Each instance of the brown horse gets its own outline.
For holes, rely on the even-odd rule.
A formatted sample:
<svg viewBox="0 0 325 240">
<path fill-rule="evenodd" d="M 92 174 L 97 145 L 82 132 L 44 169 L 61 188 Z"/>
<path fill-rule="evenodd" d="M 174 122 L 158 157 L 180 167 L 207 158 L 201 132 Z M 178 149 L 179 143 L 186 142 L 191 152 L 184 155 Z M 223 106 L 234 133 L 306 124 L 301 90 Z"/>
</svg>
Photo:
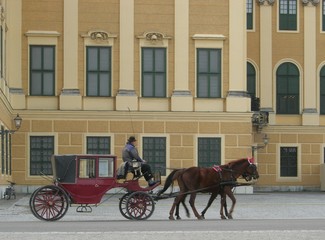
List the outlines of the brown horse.
<svg viewBox="0 0 325 240">
<path fill-rule="evenodd" d="M 187 169 L 175 170 L 168 175 L 163 189 L 159 191 L 158 196 L 167 190 L 172 185 L 175 180 L 177 180 L 179 185 L 180 191 L 178 195 L 175 199 L 171 209 L 169 219 L 174 220 L 173 214 L 175 209 L 180 203 L 184 203 L 186 196 L 190 193 L 190 198 L 189 202 L 195 215 L 199 219 L 204 219 L 204 214 L 219 193 L 221 196 L 221 203 L 220 214 L 222 219 L 226 219 L 223 213 L 223 207 L 225 204 L 227 194 L 232 199 L 232 205 L 227 218 L 232 218 L 232 214 L 236 201 L 233 193 L 231 190 L 238 177 L 242 176 L 249 182 L 252 178 L 256 179 L 259 177 L 256 165 L 252 163 L 252 159 L 245 158 L 243 159 L 236 160 L 224 165 L 221 165 L 219 170 L 212 168 L 191 167 Z M 195 207 L 195 200 L 197 192 L 212 193 L 207 206 L 202 212 L 200 216 Z M 178 214 L 176 218 L 180 218 Z"/>
</svg>

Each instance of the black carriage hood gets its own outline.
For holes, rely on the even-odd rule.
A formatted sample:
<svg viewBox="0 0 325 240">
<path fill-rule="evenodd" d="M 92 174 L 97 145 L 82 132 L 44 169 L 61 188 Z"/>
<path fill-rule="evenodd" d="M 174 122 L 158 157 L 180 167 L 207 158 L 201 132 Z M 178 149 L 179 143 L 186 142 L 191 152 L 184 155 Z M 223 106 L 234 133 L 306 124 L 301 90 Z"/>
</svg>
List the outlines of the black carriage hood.
<svg viewBox="0 0 325 240">
<path fill-rule="evenodd" d="M 53 155 L 51 159 L 53 171 L 53 177 L 62 183 L 75 183 L 76 173 L 76 160 L 77 156 L 75 155 Z"/>
</svg>

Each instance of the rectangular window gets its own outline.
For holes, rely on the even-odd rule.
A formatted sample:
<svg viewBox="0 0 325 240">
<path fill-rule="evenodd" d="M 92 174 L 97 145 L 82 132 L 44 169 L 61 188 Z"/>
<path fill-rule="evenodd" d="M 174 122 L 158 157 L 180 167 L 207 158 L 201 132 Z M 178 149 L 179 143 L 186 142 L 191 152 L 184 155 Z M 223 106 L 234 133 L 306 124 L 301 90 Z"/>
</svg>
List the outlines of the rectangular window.
<svg viewBox="0 0 325 240">
<path fill-rule="evenodd" d="M 323 0 L 322 3 L 322 31 L 325 31 L 325 0 Z"/>
<path fill-rule="evenodd" d="M 197 98 L 221 98 L 221 49 L 197 49 Z"/>
<path fill-rule="evenodd" d="M 40 174 L 52 175 L 51 157 L 54 153 L 54 137 L 52 136 L 31 136 L 30 139 L 30 175 L 42 175 Z"/>
<path fill-rule="evenodd" d="M 279 30 L 297 30 L 297 0 L 280 0 L 279 13 Z"/>
<path fill-rule="evenodd" d="M 297 147 L 280 147 L 280 176 L 283 177 L 297 177 L 298 175 L 298 160 Z"/>
<path fill-rule="evenodd" d="M 143 159 L 145 159 L 151 167 L 153 172 L 158 172 L 159 170 L 164 177 L 166 174 L 166 138 L 164 137 L 144 137 L 143 140 Z"/>
<path fill-rule="evenodd" d="M 9 146 L 10 148 L 9 143 L 9 136 L 10 136 L 9 132 L 6 132 L 5 137 L 6 135 L 5 151 L 5 157 L 6 165 L 5 163 L 6 167 L 6 171 L 5 171 L 8 176 L 9 172 Z"/>
<path fill-rule="evenodd" d="M 198 166 L 201 167 L 211 167 L 214 165 L 221 165 L 221 138 L 204 137 L 200 137 L 199 139 L 198 137 Z"/>
<path fill-rule="evenodd" d="M 4 173 L 5 167 L 5 144 L 4 146 L 5 138 L 5 134 L 1 134 L 1 173 L 4 174 L 5 172 Z M 1 131 L 4 132 L 4 128 L 5 127 L 1 126 Z"/>
<path fill-rule="evenodd" d="M 321 71 L 320 78 L 320 114 L 323 115 L 325 114 L 325 67 L 323 67 Z"/>
<path fill-rule="evenodd" d="M 84 159 L 80 159 L 79 162 L 79 178 L 95 178 L 96 176 L 96 165 L 95 167 L 96 160 L 94 159 L 90 159 L 86 158 Z"/>
<path fill-rule="evenodd" d="M 97 177 L 114 177 L 114 158 L 99 158 L 99 176 Z"/>
<path fill-rule="evenodd" d="M 55 46 L 41 46 L 31 45 L 30 48 L 30 95 L 35 96 L 54 96 L 55 92 Z"/>
<path fill-rule="evenodd" d="M 0 76 L 2 79 L 4 75 L 3 71 L 4 61 L 4 52 L 3 45 L 4 47 L 3 42 L 3 28 L 4 27 L 0 26 Z"/>
<path fill-rule="evenodd" d="M 87 154 L 110 154 L 110 137 L 87 137 Z"/>
<path fill-rule="evenodd" d="M 13 174 L 12 173 L 12 141 L 11 134 L 9 134 L 9 140 L 8 138 L 9 142 L 9 151 L 8 149 L 9 153 L 9 175 Z"/>
<path fill-rule="evenodd" d="M 166 48 L 142 48 L 142 97 L 166 97 Z"/>
<path fill-rule="evenodd" d="M 87 65 L 86 69 L 87 81 L 86 95 L 89 96 L 103 97 L 107 97 L 111 96 L 111 47 L 87 47 L 87 61 L 86 65 Z"/>
<path fill-rule="evenodd" d="M 246 24 L 247 22 L 247 29 L 249 30 L 253 29 L 253 0 L 246 0 L 246 8 L 247 20 Z"/>
</svg>

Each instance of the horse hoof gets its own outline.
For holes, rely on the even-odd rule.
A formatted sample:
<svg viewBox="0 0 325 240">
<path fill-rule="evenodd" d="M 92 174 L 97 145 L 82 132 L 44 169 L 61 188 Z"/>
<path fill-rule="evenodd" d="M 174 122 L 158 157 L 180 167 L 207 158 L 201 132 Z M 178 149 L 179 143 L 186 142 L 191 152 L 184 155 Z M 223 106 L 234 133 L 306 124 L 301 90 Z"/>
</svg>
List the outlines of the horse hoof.
<svg viewBox="0 0 325 240">
<path fill-rule="evenodd" d="M 201 215 L 201 219 L 205 219 L 204 215 Z"/>
<path fill-rule="evenodd" d="M 230 215 L 228 215 L 228 219 L 232 219 L 234 218 Z"/>
<path fill-rule="evenodd" d="M 205 218 L 201 216 L 197 217 L 198 220 L 204 220 Z"/>
<path fill-rule="evenodd" d="M 170 220 L 175 220 L 174 217 L 170 216 L 169 219 Z"/>
<path fill-rule="evenodd" d="M 181 216 L 180 218 L 179 216 L 175 219 L 180 220 L 181 220 Z"/>
<path fill-rule="evenodd" d="M 222 220 L 226 220 L 227 218 L 226 217 L 222 215 L 221 218 Z"/>
</svg>

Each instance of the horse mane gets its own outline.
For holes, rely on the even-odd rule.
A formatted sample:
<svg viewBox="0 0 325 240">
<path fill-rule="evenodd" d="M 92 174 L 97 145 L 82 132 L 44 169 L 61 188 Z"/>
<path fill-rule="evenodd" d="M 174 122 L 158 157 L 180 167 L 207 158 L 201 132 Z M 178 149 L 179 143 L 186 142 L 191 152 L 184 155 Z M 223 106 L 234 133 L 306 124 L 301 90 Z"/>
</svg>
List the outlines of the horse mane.
<svg viewBox="0 0 325 240">
<path fill-rule="evenodd" d="M 244 161 L 247 161 L 247 158 L 240 158 L 242 159 L 234 160 L 224 165 L 221 165 L 229 168 L 233 168 L 232 167 L 241 163 Z"/>
</svg>

